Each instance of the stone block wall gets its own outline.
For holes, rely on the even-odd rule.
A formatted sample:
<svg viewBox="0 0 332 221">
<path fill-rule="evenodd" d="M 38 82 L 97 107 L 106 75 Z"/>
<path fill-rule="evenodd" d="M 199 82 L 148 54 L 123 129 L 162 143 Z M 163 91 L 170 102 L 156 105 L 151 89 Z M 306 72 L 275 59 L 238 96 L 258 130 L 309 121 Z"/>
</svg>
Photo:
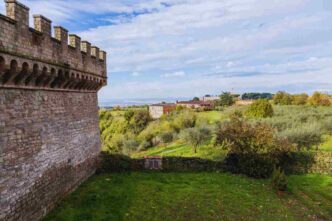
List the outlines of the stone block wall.
<svg viewBox="0 0 332 221">
<path fill-rule="evenodd" d="M 95 93 L 77 93 L 8 89 L 0 89 L 0 176 L 0 220 L 39 220 L 53 207 L 55 203 L 88 177 L 95 172 L 97 158 L 100 150 L 100 143 L 98 127 L 97 98 Z"/>
</svg>

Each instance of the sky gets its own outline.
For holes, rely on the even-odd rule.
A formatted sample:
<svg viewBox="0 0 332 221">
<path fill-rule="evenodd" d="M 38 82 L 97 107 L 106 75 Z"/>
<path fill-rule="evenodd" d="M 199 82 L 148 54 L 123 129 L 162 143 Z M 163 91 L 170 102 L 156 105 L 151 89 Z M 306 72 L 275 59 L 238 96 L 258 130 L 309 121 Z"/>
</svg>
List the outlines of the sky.
<svg viewBox="0 0 332 221">
<path fill-rule="evenodd" d="M 320 91 L 332 93 L 332 0 L 161 0 L 54 0 L 50 1 L 40 0 L 21 0 L 21 2 L 29 6 L 32 14 L 42 14 L 51 19 L 54 25 L 60 25 L 105 50 L 108 54 L 108 85 L 99 92 L 100 100 L 135 98 L 161 98 L 201 96 L 207 94 L 219 94 L 224 90 L 238 93 L 249 92 L 274 92 L 282 90 L 294 93 Z M 1 0 L 0 9 L 4 14 L 4 4 Z"/>
</svg>

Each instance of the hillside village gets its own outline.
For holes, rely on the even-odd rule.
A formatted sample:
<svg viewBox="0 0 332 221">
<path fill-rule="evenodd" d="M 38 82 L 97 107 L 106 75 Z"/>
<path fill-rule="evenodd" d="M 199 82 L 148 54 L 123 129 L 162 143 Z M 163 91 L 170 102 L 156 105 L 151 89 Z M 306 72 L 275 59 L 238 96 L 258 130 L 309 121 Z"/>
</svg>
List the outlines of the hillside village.
<svg viewBox="0 0 332 221">
<path fill-rule="evenodd" d="M 177 109 L 185 108 L 198 110 L 205 111 L 213 110 L 218 104 L 221 98 L 221 96 L 211 95 L 206 95 L 200 98 L 197 97 L 192 100 L 188 101 L 176 101 L 176 103 L 171 103 L 161 102 L 163 103 L 149 105 L 149 110 L 150 116 L 154 119 L 158 119 L 164 115 L 167 115 L 173 111 Z M 242 105 L 248 105 L 252 104 L 255 99 L 256 101 L 259 97 L 260 99 L 259 93 L 255 93 L 259 95 L 257 96 L 247 97 L 246 93 L 241 96 L 241 95 L 236 94 L 226 93 L 227 94 L 234 98 L 235 105 L 241 106 Z"/>
</svg>

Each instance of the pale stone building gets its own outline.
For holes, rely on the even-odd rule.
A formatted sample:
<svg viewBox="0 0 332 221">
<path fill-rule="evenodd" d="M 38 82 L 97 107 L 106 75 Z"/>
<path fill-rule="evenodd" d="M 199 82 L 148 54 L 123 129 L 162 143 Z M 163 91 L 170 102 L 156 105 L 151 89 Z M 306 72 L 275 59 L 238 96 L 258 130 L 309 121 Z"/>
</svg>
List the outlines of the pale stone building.
<svg viewBox="0 0 332 221">
<path fill-rule="evenodd" d="M 153 119 L 157 119 L 161 118 L 164 114 L 168 114 L 172 111 L 176 109 L 176 104 L 154 104 L 149 106 L 149 111 L 150 115 Z"/>
</svg>

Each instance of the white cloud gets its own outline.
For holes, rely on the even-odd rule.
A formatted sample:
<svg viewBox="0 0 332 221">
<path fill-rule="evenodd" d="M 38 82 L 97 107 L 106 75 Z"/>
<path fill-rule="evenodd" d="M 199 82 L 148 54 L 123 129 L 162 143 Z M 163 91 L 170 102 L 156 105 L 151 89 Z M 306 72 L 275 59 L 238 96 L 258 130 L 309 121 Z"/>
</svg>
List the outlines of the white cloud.
<svg viewBox="0 0 332 221">
<path fill-rule="evenodd" d="M 182 71 L 178 71 L 176 72 L 163 74 L 162 77 L 168 78 L 173 77 L 182 77 L 186 75 L 186 73 Z"/>
<path fill-rule="evenodd" d="M 291 90 L 312 90 L 322 88 L 331 88 L 332 80 L 331 68 L 332 58 L 332 1 L 324 0 L 272 0 L 268 1 L 256 0 L 146 0 L 139 1 L 131 0 L 116 1 L 74 0 L 69 3 L 64 0 L 24 0 L 34 12 L 42 13 L 59 23 L 64 21 L 79 22 L 81 14 L 106 15 L 101 18 L 112 23 L 111 25 L 97 26 L 79 33 L 83 39 L 88 39 L 108 52 L 109 75 L 111 84 L 102 90 L 101 97 L 124 97 L 149 96 L 157 94 L 161 96 L 188 95 L 195 93 L 214 93 L 233 88 L 240 91 L 276 89 Z M 151 76 L 151 78 L 135 78 L 136 82 L 126 81 L 119 77 L 120 73 L 127 73 L 127 76 L 135 76 L 144 73 L 144 77 Z M 181 77 L 181 82 L 173 82 L 175 77 Z"/>
<path fill-rule="evenodd" d="M 133 72 L 132 75 L 133 77 L 137 77 L 140 76 L 140 73 L 136 72 Z"/>
</svg>

